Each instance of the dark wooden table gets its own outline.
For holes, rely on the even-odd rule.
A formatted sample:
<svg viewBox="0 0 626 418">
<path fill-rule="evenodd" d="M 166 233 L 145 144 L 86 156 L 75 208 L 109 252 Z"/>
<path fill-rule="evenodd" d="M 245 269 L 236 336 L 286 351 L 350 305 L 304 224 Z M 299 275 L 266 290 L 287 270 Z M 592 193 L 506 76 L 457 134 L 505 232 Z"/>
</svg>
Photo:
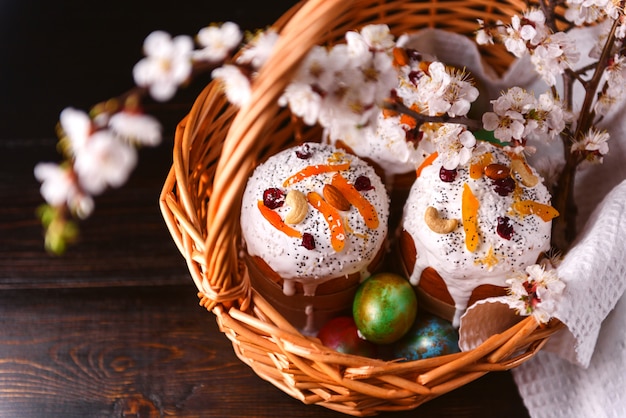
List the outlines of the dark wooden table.
<svg viewBox="0 0 626 418">
<path fill-rule="evenodd" d="M 255 1 L 215 2 L 181 0 L 169 3 L 113 0 L 93 6 L 83 1 L 46 1 L 4 0 L 0 9 L 0 106 L 0 347 L 0 417 L 149 417 L 170 416 L 193 417 L 337 417 L 344 416 L 321 407 L 303 405 L 261 379 L 235 357 L 228 340 L 218 331 L 213 315 L 201 308 L 183 260 L 171 240 L 158 209 L 158 196 L 171 161 L 171 130 L 159 148 L 141 150 L 140 163 L 126 187 L 108 192 L 98 200 L 95 214 L 82 225 L 82 239 L 61 258 L 44 252 L 40 226 L 33 212 L 42 201 L 32 171 L 38 161 L 56 161 L 54 125 L 63 106 L 83 108 L 126 89 L 131 85 L 130 70 L 139 57 L 144 36 L 153 29 L 192 34 L 208 22 L 230 19 L 249 29 L 270 23 L 293 3 L 285 0 L 265 2 L 260 10 Z M 394 417 L 528 417 L 510 373 L 491 373 L 475 382 L 432 401 L 411 412 L 388 414 Z M 165 119 L 174 122 L 188 110 L 194 91 L 184 92 L 160 110 Z"/>
</svg>

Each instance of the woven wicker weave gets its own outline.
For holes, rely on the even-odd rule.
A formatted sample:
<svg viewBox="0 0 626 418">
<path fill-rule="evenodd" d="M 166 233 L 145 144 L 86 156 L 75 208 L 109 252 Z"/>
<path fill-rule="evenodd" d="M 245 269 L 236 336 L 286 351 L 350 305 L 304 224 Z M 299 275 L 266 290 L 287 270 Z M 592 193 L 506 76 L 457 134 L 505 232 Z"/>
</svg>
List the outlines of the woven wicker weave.
<svg viewBox="0 0 626 418">
<path fill-rule="evenodd" d="M 259 375 L 290 395 L 308 404 L 317 404 L 348 414 L 360 416 L 373 415 L 381 411 L 407 410 L 476 379 L 488 372 L 510 369 L 531 358 L 561 325 L 557 321 L 540 328 L 531 316 L 501 334 L 495 335 L 474 350 L 430 359 L 405 362 L 389 362 L 338 353 L 299 333 L 259 295 L 251 288 L 245 267 L 239 256 L 241 250 L 239 225 L 240 201 L 247 178 L 257 163 L 280 150 L 297 142 L 319 138 L 319 129 L 304 127 L 275 103 L 301 58 L 312 45 L 341 40 L 347 30 L 353 30 L 370 23 L 386 23 L 396 35 L 426 27 L 435 27 L 470 35 L 476 28 L 476 19 L 506 21 L 526 5 L 525 1 L 451 0 L 411 1 L 391 0 L 312 0 L 296 5 L 273 25 L 282 34 L 275 54 L 262 69 L 253 88 L 251 104 L 239 112 L 227 102 L 216 83 L 211 83 L 201 92 L 187 117 L 181 121 L 176 131 L 172 167 L 161 194 L 161 209 L 174 240 L 186 260 L 203 306 L 215 314 L 221 330 L 232 341 L 235 353 Z M 483 55 L 496 71 L 503 72 L 512 59 L 504 50 L 490 47 Z"/>
</svg>

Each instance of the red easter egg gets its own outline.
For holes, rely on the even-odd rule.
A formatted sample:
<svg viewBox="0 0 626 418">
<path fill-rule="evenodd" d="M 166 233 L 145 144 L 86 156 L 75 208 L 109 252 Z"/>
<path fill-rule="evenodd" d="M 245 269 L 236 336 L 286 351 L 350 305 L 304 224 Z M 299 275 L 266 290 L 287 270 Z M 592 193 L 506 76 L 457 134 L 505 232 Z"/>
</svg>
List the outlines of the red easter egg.
<svg viewBox="0 0 626 418">
<path fill-rule="evenodd" d="M 360 337 L 359 336 L 357 327 L 352 317 L 342 316 L 330 320 L 322 327 L 318 333 L 317 337 L 321 340 L 322 344 L 337 351 L 342 353 L 362 356 L 367 357 L 376 357 L 377 349 L 376 345 Z"/>
</svg>

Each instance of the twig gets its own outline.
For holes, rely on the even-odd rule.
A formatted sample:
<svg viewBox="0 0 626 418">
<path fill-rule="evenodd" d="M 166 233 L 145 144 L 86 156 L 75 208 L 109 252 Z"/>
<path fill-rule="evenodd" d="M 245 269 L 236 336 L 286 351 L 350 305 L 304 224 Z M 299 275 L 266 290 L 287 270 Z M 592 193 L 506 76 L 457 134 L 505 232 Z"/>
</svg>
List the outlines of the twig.
<svg viewBox="0 0 626 418">
<path fill-rule="evenodd" d="M 396 101 L 388 101 L 383 104 L 383 108 L 410 116 L 416 120 L 418 126 L 419 126 L 425 123 L 450 123 L 466 125 L 470 131 L 475 131 L 482 129 L 482 122 L 462 116 L 452 117 L 447 115 L 437 116 L 430 116 L 415 111 Z"/>
</svg>

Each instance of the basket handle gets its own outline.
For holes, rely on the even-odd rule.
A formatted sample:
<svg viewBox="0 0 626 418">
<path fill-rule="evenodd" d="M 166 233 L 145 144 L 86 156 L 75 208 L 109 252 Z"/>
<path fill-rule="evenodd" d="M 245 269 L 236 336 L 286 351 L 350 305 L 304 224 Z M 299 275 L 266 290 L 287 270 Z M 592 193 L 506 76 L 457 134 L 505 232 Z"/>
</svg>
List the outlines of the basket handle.
<svg viewBox="0 0 626 418">
<path fill-rule="evenodd" d="M 280 30 L 280 36 L 274 48 L 274 52 L 259 72 L 252 86 L 250 103 L 239 110 L 232 123 L 226 136 L 214 176 L 212 196 L 209 202 L 207 218 L 207 237 L 205 243 L 206 276 L 211 289 L 221 289 L 227 293 L 233 288 L 238 288 L 241 292 L 249 292 L 249 280 L 246 274 L 242 274 L 242 264 L 238 257 L 237 243 L 241 195 L 260 150 L 273 139 L 263 134 L 279 112 L 277 101 L 303 58 L 311 47 L 315 45 L 333 21 L 350 7 L 352 0 L 310 0 L 299 4 L 294 8 L 298 9 Z M 240 300 L 243 296 L 248 300 L 248 295 L 238 295 Z"/>
</svg>

